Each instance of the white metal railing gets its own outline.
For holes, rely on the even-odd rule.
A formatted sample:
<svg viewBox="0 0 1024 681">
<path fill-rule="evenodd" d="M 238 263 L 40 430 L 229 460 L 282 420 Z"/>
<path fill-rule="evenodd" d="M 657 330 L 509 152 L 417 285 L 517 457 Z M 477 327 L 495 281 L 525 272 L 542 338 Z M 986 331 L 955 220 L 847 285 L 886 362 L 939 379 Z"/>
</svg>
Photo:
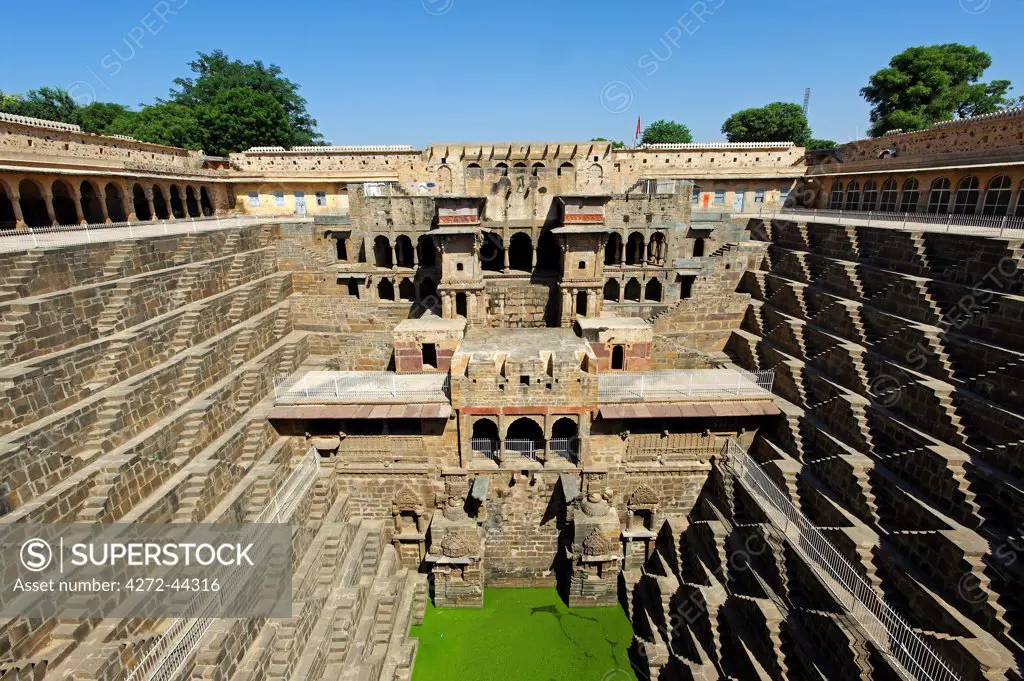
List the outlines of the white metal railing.
<svg viewBox="0 0 1024 681">
<path fill-rule="evenodd" d="M 173 681 L 196 649 L 216 618 L 213 612 L 216 607 L 232 599 L 245 583 L 245 579 L 235 578 L 239 573 L 224 572 L 219 593 L 199 592 L 186 607 L 182 615 L 174 619 L 171 624 L 152 645 L 138 664 L 131 669 L 125 681 Z M 312 486 L 320 467 L 320 457 L 315 448 L 310 448 L 309 452 L 292 471 L 272 499 L 255 520 L 256 524 L 286 523 L 304 496 Z M 254 546 L 265 544 L 268 535 L 264 532 L 255 537 Z"/>
<path fill-rule="evenodd" d="M 283 404 L 314 403 L 340 403 L 407 400 L 418 401 L 449 401 L 449 375 L 439 373 L 420 373 L 400 374 L 392 372 L 346 371 L 309 371 L 288 376 L 278 376 L 274 378 L 274 388 L 275 402 Z"/>
<path fill-rule="evenodd" d="M 543 442 L 530 439 L 504 439 L 504 451 L 506 455 L 519 456 L 535 461 L 537 460 L 537 454 L 538 450 L 543 450 Z"/>
<path fill-rule="evenodd" d="M 867 211 L 832 209 L 814 209 L 767 206 L 754 214 L 764 217 L 805 217 L 815 220 L 835 221 L 839 224 L 851 224 L 902 229 L 912 227 L 919 230 L 963 234 L 974 234 L 986 236 L 1024 237 L 1024 217 L 1007 215 L 1000 216 L 994 215 L 947 213 Z"/>
<path fill-rule="evenodd" d="M 481 453 L 488 458 L 496 462 L 500 461 L 498 455 L 500 446 L 498 440 L 489 438 L 473 438 L 471 441 L 471 447 L 472 451 Z"/>
<path fill-rule="evenodd" d="M 754 373 L 733 369 L 703 369 L 699 370 L 676 370 L 641 372 L 616 372 L 599 374 L 598 400 L 603 402 L 616 401 L 683 401 L 717 399 L 732 399 L 746 397 L 763 397 L 770 393 L 774 378 L 774 370 L 760 371 Z"/>
<path fill-rule="evenodd" d="M 925 681 L 959 681 L 959 677 L 868 584 L 831 542 L 794 506 L 786 495 L 751 457 L 733 440 L 728 440 L 723 453 L 723 462 L 764 511 L 770 522 L 779 529 L 797 552 L 814 567 L 824 584 L 857 621 L 879 649 L 913 678 Z"/>
<path fill-rule="evenodd" d="M 10 229 L 0 230 L 0 252 L 9 252 L 40 248 L 51 248 L 82 244 L 130 240 L 158 236 L 213 231 L 282 220 L 278 217 L 273 219 L 259 216 L 235 216 L 227 217 L 214 216 L 198 218 L 185 218 L 173 220 L 157 220 L 132 223 L 122 222 L 30 228 L 24 230 Z"/>
<path fill-rule="evenodd" d="M 579 442 L 578 438 L 552 438 L 548 440 L 548 448 L 549 452 L 557 455 L 571 462 L 575 462 L 579 451 Z"/>
</svg>

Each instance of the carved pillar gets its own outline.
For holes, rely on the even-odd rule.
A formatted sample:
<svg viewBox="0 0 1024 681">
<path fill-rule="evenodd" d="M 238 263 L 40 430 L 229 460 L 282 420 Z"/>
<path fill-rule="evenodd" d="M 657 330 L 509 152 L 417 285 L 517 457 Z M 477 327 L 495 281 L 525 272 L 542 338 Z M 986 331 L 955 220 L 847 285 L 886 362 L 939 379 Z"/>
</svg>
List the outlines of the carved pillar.
<svg viewBox="0 0 1024 681">
<path fill-rule="evenodd" d="M 150 216 L 150 220 L 155 221 L 157 218 L 155 208 L 153 187 L 144 187 L 144 192 L 147 202 Z"/>
<path fill-rule="evenodd" d="M 128 222 L 133 223 L 139 222 L 134 205 L 134 191 L 129 197 L 129 188 L 127 184 L 120 185 L 122 196 L 122 200 L 124 213 L 127 217 Z"/>
<path fill-rule="evenodd" d="M 392 268 L 396 268 L 398 265 L 398 250 L 397 239 L 392 245 L 393 259 Z"/>
<path fill-rule="evenodd" d="M 15 217 L 16 225 L 16 229 L 21 230 L 26 230 L 28 227 L 24 219 L 20 201 L 20 193 L 12 193 L 10 196 Z"/>
<path fill-rule="evenodd" d="M 168 214 L 168 220 L 172 221 L 177 219 L 174 213 L 173 206 L 173 202 L 171 192 L 170 185 L 164 185 L 162 188 L 162 192 L 165 198 L 166 206 Z"/>
<path fill-rule="evenodd" d="M 72 184 L 72 189 L 71 189 L 75 211 L 76 219 L 79 224 L 85 224 L 86 222 L 83 211 L 82 212 L 81 202 L 82 198 L 80 184 Z"/>
<path fill-rule="evenodd" d="M 44 183 L 42 187 L 41 193 L 46 212 L 47 212 L 47 223 L 56 227 L 55 211 L 52 205 L 53 201 L 53 197 L 52 188 Z"/>
</svg>

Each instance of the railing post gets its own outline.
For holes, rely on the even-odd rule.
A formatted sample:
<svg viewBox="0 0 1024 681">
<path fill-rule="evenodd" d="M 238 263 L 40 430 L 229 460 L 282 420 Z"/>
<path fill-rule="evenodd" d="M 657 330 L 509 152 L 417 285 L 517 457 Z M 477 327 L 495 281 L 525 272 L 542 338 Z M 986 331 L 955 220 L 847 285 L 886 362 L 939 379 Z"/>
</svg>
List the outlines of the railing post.
<svg viewBox="0 0 1024 681">
<path fill-rule="evenodd" d="M 304 394 L 307 399 L 310 397 L 309 392 L 307 378 L 306 374 L 305 376 L 304 374 L 302 379 Z"/>
<path fill-rule="evenodd" d="M 391 394 L 392 398 L 397 398 L 397 387 L 396 374 L 392 372 L 391 377 Z"/>
<path fill-rule="evenodd" d="M 1007 222 L 1007 217 L 1008 216 L 1004 215 L 1001 220 L 999 231 L 999 236 L 1002 236 L 1006 226 Z"/>
<path fill-rule="evenodd" d="M 952 219 L 952 215 L 951 213 L 947 213 L 946 229 L 947 233 L 951 230 L 950 229 Z"/>
<path fill-rule="evenodd" d="M 34 246 L 38 246 L 38 242 L 35 233 L 34 228 L 29 227 L 29 232 L 32 237 Z"/>
</svg>

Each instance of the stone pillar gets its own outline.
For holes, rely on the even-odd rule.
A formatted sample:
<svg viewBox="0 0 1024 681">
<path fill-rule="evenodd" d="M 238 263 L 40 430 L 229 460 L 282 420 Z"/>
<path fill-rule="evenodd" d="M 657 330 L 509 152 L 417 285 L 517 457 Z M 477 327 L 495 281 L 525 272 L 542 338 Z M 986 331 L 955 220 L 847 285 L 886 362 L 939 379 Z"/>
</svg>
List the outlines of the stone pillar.
<svg viewBox="0 0 1024 681">
<path fill-rule="evenodd" d="M 439 294 L 441 295 L 442 313 L 442 318 L 449 319 L 453 317 L 451 313 L 452 309 L 450 294 L 446 292 Z"/>
<path fill-rule="evenodd" d="M 56 222 L 55 211 L 52 205 L 53 200 L 52 187 L 48 185 L 47 187 L 44 182 L 41 192 L 46 211 L 47 211 L 47 220 L 50 225 L 56 226 Z"/>
<path fill-rule="evenodd" d="M 135 212 L 134 201 L 134 193 L 129 195 L 128 185 L 123 183 L 120 187 L 122 191 L 122 199 L 124 212 L 129 223 L 138 223 L 139 220 Z"/>
<path fill-rule="evenodd" d="M 550 448 L 551 430 L 552 426 L 550 413 L 544 413 L 544 427 L 543 425 L 544 432 L 544 463 L 548 462 L 550 459 Z"/>
<path fill-rule="evenodd" d="M 510 243 L 508 239 L 503 240 L 504 247 L 503 252 L 503 269 L 504 273 L 508 273 L 510 271 L 509 248 Z"/>
<path fill-rule="evenodd" d="M 172 221 L 177 219 L 175 215 L 174 215 L 172 198 L 171 196 L 170 185 L 166 185 L 161 187 L 165 200 L 168 216 L 168 220 Z"/>
<path fill-rule="evenodd" d="M 392 244 L 393 259 L 392 268 L 397 268 L 398 264 L 398 252 L 397 239 L 396 242 Z"/>
<path fill-rule="evenodd" d="M 498 455 L 499 463 L 503 463 L 505 460 L 505 442 L 507 434 L 506 432 L 505 415 L 500 412 L 497 416 L 497 421 L 499 437 L 499 448 Z"/>
<path fill-rule="evenodd" d="M 75 208 L 76 219 L 79 224 L 85 224 L 86 222 L 81 205 L 81 198 L 82 200 L 80 184 L 72 184 L 72 196 Z"/>
<path fill-rule="evenodd" d="M 144 187 L 144 192 L 147 202 L 151 221 L 155 221 L 158 219 L 155 211 L 154 194 L 152 186 L 149 187 Z"/>
<path fill-rule="evenodd" d="M 10 196 L 15 217 L 16 225 L 16 229 L 21 230 L 26 230 L 28 227 L 24 219 L 22 209 L 20 203 L 20 193 L 12 193 Z"/>
</svg>

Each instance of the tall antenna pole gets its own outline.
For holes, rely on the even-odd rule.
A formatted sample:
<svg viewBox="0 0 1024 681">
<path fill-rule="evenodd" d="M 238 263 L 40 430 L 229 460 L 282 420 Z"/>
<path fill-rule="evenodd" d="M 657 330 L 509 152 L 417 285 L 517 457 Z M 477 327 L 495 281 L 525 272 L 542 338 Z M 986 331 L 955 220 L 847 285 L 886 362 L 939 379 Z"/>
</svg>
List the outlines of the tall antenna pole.
<svg viewBox="0 0 1024 681">
<path fill-rule="evenodd" d="M 811 88 L 807 87 L 805 90 L 803 104 L 803 112 L 806 118 L 808 113 Z"/>
</svg>

